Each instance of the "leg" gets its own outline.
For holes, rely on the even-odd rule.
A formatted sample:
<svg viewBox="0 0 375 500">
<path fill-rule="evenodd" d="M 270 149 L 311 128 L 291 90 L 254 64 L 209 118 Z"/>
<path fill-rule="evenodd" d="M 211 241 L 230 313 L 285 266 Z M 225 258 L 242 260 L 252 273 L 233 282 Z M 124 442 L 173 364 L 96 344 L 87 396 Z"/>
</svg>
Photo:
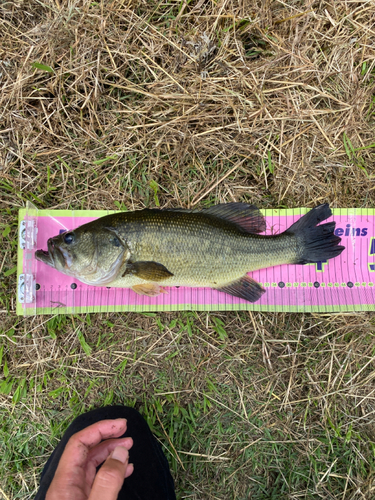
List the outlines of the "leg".
<svg viewBox="0 0 375 500">
<path fill-rule="evenodd" d="M 108 419 L 127 418 L 127 432 L 123 435 L 133 437 L 134 444 L 129 453 L 129 463 L 134 463 L 134 473 L 126 479 L 117 500 L 175 500 L 174 485 L 167 460 L 159 444 L 153 435 L 145 420 L 138 411 L 132 408 L 123 406 L 112 406 L 93 410 L 77 417 L 67 429 L 62 439 L 48 460 L 42 472 L 41 481 L 35 500 L 44 500 L 48 489 L 53 478 L 61 456 L 70 437 L 77 432 L 98 421 Z"/>
</svg>

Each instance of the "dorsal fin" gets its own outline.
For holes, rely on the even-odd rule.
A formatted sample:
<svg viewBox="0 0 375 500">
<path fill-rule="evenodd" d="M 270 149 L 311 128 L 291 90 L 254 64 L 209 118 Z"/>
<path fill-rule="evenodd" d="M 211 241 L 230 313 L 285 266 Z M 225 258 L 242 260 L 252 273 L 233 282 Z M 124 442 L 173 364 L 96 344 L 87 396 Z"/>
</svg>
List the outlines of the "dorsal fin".
<svg viewBox="0 0 375 500">
<path fill-rule="evenodd" d="M 225 220 L 234 224 L 241 230 L 248 233 L 256 234 L 264 232 L 266 229 L 266 223 L 263 216 L 255 205 L 250 205 L 240 202 L 233 202 L 229 203 L 226 203 L 215 205 L 206 209 L 189 209 L 179 208 L 163 209 L 163 211 L 193 213 L 204 213 Z"/>
<path fill-rule="evenodd" d="M 263 233 L 266 229 L 266 223 L 263 216 L 255 205 L 249 205 L 245 203 L 237 202 L 232 202 L 234 203 L 219 204 L 203 210 L 202 212 L 228 221 L 233 223 L 246 232 L 254 234 Z"/>
</svg>

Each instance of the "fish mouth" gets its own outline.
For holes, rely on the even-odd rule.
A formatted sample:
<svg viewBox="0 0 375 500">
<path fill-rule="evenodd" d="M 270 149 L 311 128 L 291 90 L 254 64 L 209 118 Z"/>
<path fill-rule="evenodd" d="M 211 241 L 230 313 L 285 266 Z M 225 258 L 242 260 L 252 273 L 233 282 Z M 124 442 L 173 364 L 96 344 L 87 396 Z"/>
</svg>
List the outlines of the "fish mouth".
<svg viewBox="0 0 375 500">
<path fill-rule="evenodd" d="M 52 238 L 48 239 L 47 244 L 48 250 L 38 250 L 35 252 L 35 256 L 36 260 L 40 261 L 50 266 L 51 267 L 55 268 L 55 252 L 56 248 L 55 246 Z"/>
<path fill-rule="evenodd" d="M 54 262 L 52 257 L 48 251 L 42 250 L 38 250 L 35 252 L 35 256 L 36 260 L 40 261 L 52 267 L 54 267 Z"/>
</svg>

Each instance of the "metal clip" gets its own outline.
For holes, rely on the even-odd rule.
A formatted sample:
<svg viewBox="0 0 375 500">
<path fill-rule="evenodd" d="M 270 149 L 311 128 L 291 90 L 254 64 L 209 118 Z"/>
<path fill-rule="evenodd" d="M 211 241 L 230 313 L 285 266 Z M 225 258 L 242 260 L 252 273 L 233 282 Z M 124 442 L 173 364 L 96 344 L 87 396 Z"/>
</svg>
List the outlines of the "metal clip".
<svg viewBox="0 0 375 500">
<path fill-rule="evenodd" d="M 23 274 L 23 273 L 19 275 L 18 284 L 18 298 L 20 303 L 24 303 L 29 304 L 35 302 L 35 282 L 34 278 L 32 274 Z"/>
<path fill-rule="evenodd" d="M 36 221 L 32 219 L 25 221 L 26 220 L 21 221 L 19 231 L 19 242 L 21 250 L 29 250 L 34 249 L 36 245 L 38 228 L 36 226 Z"/>
</svg>

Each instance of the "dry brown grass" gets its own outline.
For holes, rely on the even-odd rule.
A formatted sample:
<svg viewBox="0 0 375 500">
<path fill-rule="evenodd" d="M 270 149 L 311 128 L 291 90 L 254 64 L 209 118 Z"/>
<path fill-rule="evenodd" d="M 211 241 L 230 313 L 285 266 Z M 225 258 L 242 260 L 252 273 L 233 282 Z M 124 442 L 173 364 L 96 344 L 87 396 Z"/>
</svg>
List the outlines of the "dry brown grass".
<svg viewBox="0 0 375 500">
<path fill-rule="evenodd" d="M 245 2 L 238 8 L 226 0 L 217 5 L 207 2 L 186 6 L 174 20 L 178 3 L 139 2 L 129 7 L 123 2 L 113 2 L 107 5 L 84 2 L 42 4 L 24 1 L 4 7 L 1 105 L 6 166 L 2 174 L 12 180 L 16 175 L 18 191 L 39 193 L 39 198 L 49 207 L 73 206 L 96 207 L 114 208 L 112 200 L 120 200 L 130 208 L 144 207 L 145 197 L 140 187 L 134 189 L 133 175 L 142 185 L 153 179 L 160 183 L 162 205 L 193 205 L 208 198 L 208 190 L 233 166 L 233 173 L 209 192 L 217 201 L 238 200 L 245 196 L 264 205 L 309 206 L 325 199 L 338 206 L 363 206 L 363 184 L 367 179 L 356 158 L 348 159 L 343 142 L 344 132 L 355 148 L 371 145 L 374 136 L 369 111 L 374 91 L 374 50 L 373 41 L 374 9 L 371 2 L 296 2 Z M 373 163 L 373 149 L 359 152 L 370 175 Z M 44 192 L 46 166 L 51 165 L 51 182 L 56 192 Z M 31 64 L 35 61 L 54 67 L 53 73 L 34 70 Z M 273 176 L 267 168 L 268 151 L 274 166 Z M 97 166 L 94 161 L 111 156 L 115 158 Z M 139 169 L 146 177 L 139 179 Z"/>
<path fill-rule="evenodd" d="M 249 201 L 264 207 L 313 206 L 326 200 L 336 207 L 374 207 L 374 177 L 374 144 L 375 8 L 374 1 L 254 1 L 136 1 L 88 2 L 84 0 L 14 0 L 0 4 L 0 166 L 2 229 L 12 228 L 2 239 L 0 270 L 11 270 L 16 260 L 17 209 L 30 199 L 40 208 L 137 209 L 147 206 L 203 206 L 212 202 Z M 1 440 L 6 442 L 0 491 L 4 498 L 32 498 L 38 472 L 71 417 L 93 405 L 125 401 L 140 407 L 168 451 L 181 499 L 370 499 L 374 497 L 374 340 L 372 315 L 220 314 L 177 313 L 153 316 L 115 314 L 51 319 L 15 319 L 15 274 L 1 280 L 2 319 Z M 34 61 L 52 67 L 51 72 L 33 68 Z M 158 183 L 157 198 L 150 184 L 152 180 Z M 78 328 L 89 346 L 79 341 Z"/>
</svg>

